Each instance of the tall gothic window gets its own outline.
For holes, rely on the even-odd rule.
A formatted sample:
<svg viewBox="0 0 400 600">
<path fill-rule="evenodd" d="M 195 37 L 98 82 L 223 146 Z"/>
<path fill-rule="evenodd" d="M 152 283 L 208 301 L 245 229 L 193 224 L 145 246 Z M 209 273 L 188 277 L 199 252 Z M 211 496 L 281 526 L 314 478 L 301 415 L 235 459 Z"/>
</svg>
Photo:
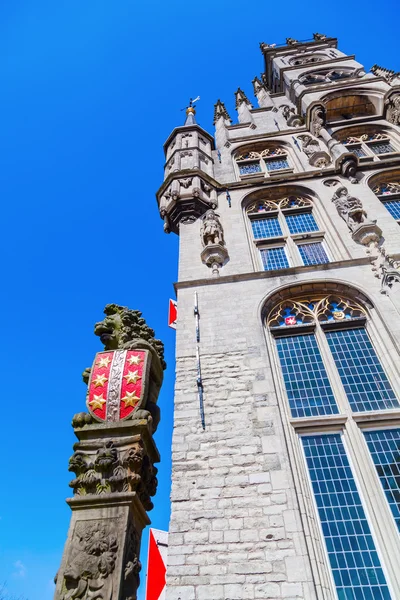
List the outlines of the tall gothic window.
<svg viewBox="0 0 400 600">
<path fill-rule="evenodd" d="M 325 246 L 324 235 L 312 211 L 313 207 L 312 202 L 306 197 L 293 195 L 274 200 L 261 200 L 253 202 L 247 206 L 246 212 L 249 219 L 254 241 L 259 253 L 261 265 L 264 270 L 271 270 L 282 269 L 294 266 L 320 264 L 329 262 L 328 252 Z"/>
<path fill-rule="evenodd" d="M 282 300 L 267 315 L 267 324 L 272 336 L 280 366 L 281 378 L 288 408 L 288 416 L 303 459 L 299 466 L 307 476 L 314 499 L 314 508 L 308 510 L 318 513 L 319 529 L 339 600 L 395 600 L 390 592 L 385 564 L 380 541 L 374 533 L 379 529 L 379 520 L 391 513 L 393 517 L 392 526 L 400 531 L 400 404 L 386 365 L 382 363 L 374 338 L 370 333 L 370 317 L 366 306 L 345 296 L 313 293 Z M 373 476 L 378 494 L 374 494 L 374 518 L 369 510 L 359 481 L 370 481 Z M 388 427 L 384 419 L 385 413 L 398 416 L 398 426 Z M 357 457 L 350 448 L 364 446 L 366 456 Z"/>
<path fill-rule="evenodd" d="M 259 150 L 255 149 L 251 150 L 241 150 L 236 154 L 235 158 L 239 175 L 241 179 L 260 177 L 267 177 L 284 172 L 288 172 L 293 170 L 287 148 L 283 146 L 271 146 Z"/>
</svg>

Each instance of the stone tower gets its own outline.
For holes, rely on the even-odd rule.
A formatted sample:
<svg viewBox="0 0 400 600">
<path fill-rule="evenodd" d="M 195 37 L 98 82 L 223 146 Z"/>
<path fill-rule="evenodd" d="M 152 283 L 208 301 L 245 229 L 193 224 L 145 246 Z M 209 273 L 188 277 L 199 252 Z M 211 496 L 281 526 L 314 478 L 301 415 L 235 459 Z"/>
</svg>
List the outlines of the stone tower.
<svg viewBox="0 0 400 600">
<path fill-rule="evenodd" d="M 194 107 L 189 106 L 185 125 L 174 130 L 165 144 L 165 179 L 157 195 L 164 228 L 180 236 L 175 404 L 173 447 L 172 503 L 167 578 L 167 600 L 301 599 L 306 600 L 394 600 L 400 598 L 400 227 L 400 75 L 375 65 L 368 74 L 356 60 L 337 49 L 337 39 L 314 33 L 312 41 L 300 42 L 289 37 L 283 46 L 260 44 L 266 70 L 252 81 L 258 108 L 241 87 L 235 93 L 238 122 L 234 125 L 222 101 L 215 103 L 215 138 L 196 124 Z"/>
</svg>

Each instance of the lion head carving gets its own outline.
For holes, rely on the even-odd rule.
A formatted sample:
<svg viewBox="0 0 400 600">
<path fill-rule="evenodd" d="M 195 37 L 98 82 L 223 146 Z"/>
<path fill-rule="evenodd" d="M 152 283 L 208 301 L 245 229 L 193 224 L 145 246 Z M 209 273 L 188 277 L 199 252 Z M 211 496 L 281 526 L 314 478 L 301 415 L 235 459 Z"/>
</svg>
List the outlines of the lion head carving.
<svg viewBox="0 0 400 600">
<path fill-rule="evenodd" d="M 156 339 L 154 330 L 148 326 L 140 311 L 131 309 L 115 304 L 107 304 L 104 310 L 106 316 L 102 321 L 95 324 L 94 331 L 104 345 L 105 350 L 128 349 L 133 349 L 136 345 L 137 340 L 145 340 L 156 352 L 161 362 L 163 369 L 167 368 L 164 358 L 164 346 L 161 340 Z"/>
</svg>

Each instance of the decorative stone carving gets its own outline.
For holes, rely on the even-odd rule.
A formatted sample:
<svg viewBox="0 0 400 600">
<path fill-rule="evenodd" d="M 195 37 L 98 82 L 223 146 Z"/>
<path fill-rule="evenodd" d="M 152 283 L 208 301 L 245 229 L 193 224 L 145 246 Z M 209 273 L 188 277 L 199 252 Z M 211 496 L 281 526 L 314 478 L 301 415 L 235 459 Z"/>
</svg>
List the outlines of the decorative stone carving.
<svg viewBox="0 0 400 600">
<path fill-rule="evenodd" d="M 381 280 L 381 294 L 388 294 L 392 288 L 394 284 L 400 282 L 400 257 L 395 258 L 387 254 L 384 246 L 380 243 L 374 243 L 367 251 L 371 258 L 371 266 L 376 278 Z"/>
<path fill-rule="evenodd" d="M 302 145 L 302 150 L 306 155 L 308 159 L 310 165 L 320 168 L 326 167 L 331 161 L 329 154 L 326 152 L 321 150 L 319 142 L 310 135 L 308 134 L 299 135 L 297 139 L 301 141 Z"/>
<path fill-rule="evenodd" d="M 400 73 L 393 70 L 387 69 L 376 64 L 371 67 L 371 72 L 377 76 L 379 77 L 383 77 L 384 79 L 390 83 L 395 79 L 400 77 Z"/>
<path fill-rule="evenodd" d="M 295 45 L 299 43 L 299 41 L 293 38 L 289 37 L 285 39 L 287 40 L 286 41 L 287 45 Z"/>
<path fill-rule="evenodd" d="M 231 121 L 230 117 L 225 106 L 225 104 L 218 99 L 214 107 L 214 122 L 213 120 L 214 125 L 216 124 L 219 119 L 219 118 L 223 118 L 226 121 Z"/>
<path fill-rule="evenodd" d="M 296 113 L 295 108 L 291 107 L 287 105 L 282 105 L 280 108 L 282 112 L 282 114 L 286 121 L 288 126 L 293 127 L 295 127 L 300 126 L 304 124 L 304 120 L 300 115 Z"/>
<path fill-rule="evenodd" d="M 310 120 L 310 133 L 316 137 L 319 137 L 321 130 L 325 123 L 326 119 L 326 114 L 325 107 L 321 105 L 317 105 L 311 109 Z"/>
<path fill-rule="evenodd" d="M 217 214 L 212 210 L 208 210 L 204 217 L 200 232 L 202 244 L 204 249 L 201 254 L 201 258 L 203 263 L 212 268 L 213 275 L 218 276 L 219 274 L 219 270 L 229 257 L 225 245 L 223 229 Z"/>
<path fill-rule="evenodd" d="M 376 221 L 371 221 L 367 218 L 367 214 L 363 207 L 362 202 L 357 198 L 350 195 L 346 187 L 342 186 L 337 189 L 332 199 L 340 216 L 343 218 L 351 232 L 354 240 L 363 245 L 368 245 L 372 242 L 377 242 L 381 239 L 382 232 L 376 224 Z"/>
<path fill-rule="evenodd" d="M 183 179 L 179 179 L 179 183 L 186 189 L 190 186 L 192 182 L 192 178 L 185 178 Z"/>
<path fill-rule="evenodd" d="M 327 36 L 324 34 L 318 33 L 314 33 L 313 35 L 313 39 L 316 41 L 322 41 L 327 39 Z"/>
<path fill-rule="evenodd" d="M 387 107 L 386 117 L 389 122 L 395 125 L 400 125 L 400 94 L 393 94 L 386 102 L 388 106 Z"/>
<path fill-rule="evenodd" d="M 69 553 L 68 565 L 63 574 L 62 593 L 59 600 L 72 600 L 76 599 L 89 600 L 113 600 L 113 581 L 111 576 L 114 570 L 118 549 L 118 544 L 114 529 L 119 525 L 114 521 L 92 521 L 77 522 L 70 546 Z"/>
</svg>

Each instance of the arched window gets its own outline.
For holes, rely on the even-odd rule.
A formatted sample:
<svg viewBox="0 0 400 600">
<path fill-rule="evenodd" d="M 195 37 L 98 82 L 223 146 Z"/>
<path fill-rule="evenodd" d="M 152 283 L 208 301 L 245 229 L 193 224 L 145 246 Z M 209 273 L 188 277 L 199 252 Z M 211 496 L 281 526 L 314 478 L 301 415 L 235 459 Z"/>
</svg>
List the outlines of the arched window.
<svg viewBox="0 0 400 600">
<path fill-rule="evenodd" d="M 286 146 L 270 143 L 266 146 L 265 142 L 262 146 L 258 145 L 242 148 L 237 151 L 235 155 L 235 159 L 237 166 L 239 175 L 241 179 L 260 177 L 267 177 L 284 172 L 289 172 L 293 170 L 289 156 L 289 152 Z"/>
<path fill-rule="evenodd" d="M 395 155 L 399 152 L 397 143 L 395 142 L 387 131 L 381 130 L 362 133 L 359 135 L 355 132 L 342 138 L 342 142 L 349 150 L 358 156 L 362 163 L 365 158 L 370 159 L 374 157 L 378 159 L 390 157 L 391 155 Z"/>
<path fill-rule="evenodd" d="M 266 270 L 284 269 L 293 266 L 320 264 L 330 262 L 324 241 L 324 233 L 321 229 L 313 213 L 313 203 L 308 197 L 298 194 L 292 195 L 283 195 L 252 201 L 246 207 L 246 213 L 250 223 L 254 242 L 258 251 L 262 268 Z"/>
<path fill-rule="evenodd" d="M 372 190 L 395 220 L 400 224 L 400 171 L 385 171 L 374 176 L 370 179 L 369 184 Z"/>
<path fill-rule="evenodd" d="M 328 558 L 327 565 L 331 570 L 333 586 L 339 598 L 395 600 L 389 590 L 385 565 L 393 559 L 384 548 L 383 533 L 375 534 L 387 526 L 400 531 L 400 405 L 394 386 L 395 377 L 387 362 L 380 359 L 386 354 L 374 333 L 377 329 L 370 327 L 372 305 L 361 294 L 345 295 L 348 287 L 337 283 L 331 287 L 336 293 L 322 292 L 323 285 L 307 284 L 308 293 L 299 294 L 289 290 L 277 294 L 278 302 L 270 301 L 266 314 L 266 323 L 280 366 L 279 373 L 291 431 L 290 438 L 297 448 L 293 459 L 307 482 L 305 496 L 311 490 L 315 503 L 306 507 L 310 527 L 318 515 L 320 537 Z M 376 483 L 370 494 L 365 495 L 367 482 L 371 486 L 371 481 Z M 388 525 L 390 510 L 393 517 L 392 523 Z M 389 427 L 385 419 L 391 418 Z"/>
</svg>

